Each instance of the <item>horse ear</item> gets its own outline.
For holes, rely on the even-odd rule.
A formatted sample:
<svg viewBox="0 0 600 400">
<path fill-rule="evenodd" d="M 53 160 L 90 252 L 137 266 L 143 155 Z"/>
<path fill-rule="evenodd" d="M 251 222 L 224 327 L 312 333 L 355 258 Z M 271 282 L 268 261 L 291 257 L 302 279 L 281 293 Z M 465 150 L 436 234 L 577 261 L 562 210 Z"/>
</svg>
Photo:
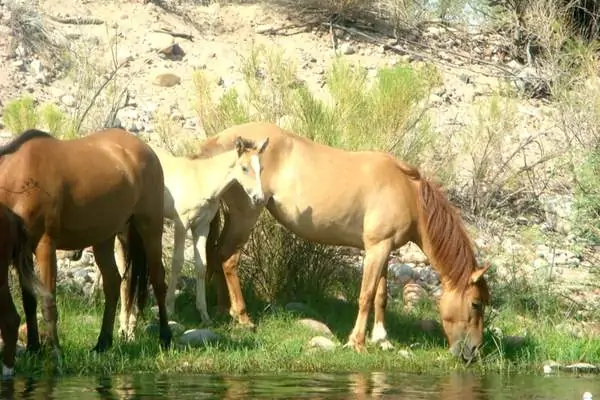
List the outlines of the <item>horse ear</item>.
<svg viewBox="0 0 600 400">
<path fill-rule="evenodd" d="M 238 154 L 238 156 L 240 156 L 244 153 L 245 149 L 245 145 L 244 140 L 240 137 L 238 136 L 235 140 L 234 145 L 235 143 L 235 148 Z"/>
<path fill-rule="evenodd" d="M 486 262 L 483 267 L 478 269 L 472 273 L 471 278 L 471 282 L 473 283 L 477 283 L 484 275 L 489 269 L 491 265 L 490 264 L 489 262 Z"/>
<path fill-rule="evenodd" d="M 267 137 L 259 144 L 258 149 L 258 154 L 259 154 L 263 153 L 267 146 L 269 142 L 269 137 Z"/>
</svg>

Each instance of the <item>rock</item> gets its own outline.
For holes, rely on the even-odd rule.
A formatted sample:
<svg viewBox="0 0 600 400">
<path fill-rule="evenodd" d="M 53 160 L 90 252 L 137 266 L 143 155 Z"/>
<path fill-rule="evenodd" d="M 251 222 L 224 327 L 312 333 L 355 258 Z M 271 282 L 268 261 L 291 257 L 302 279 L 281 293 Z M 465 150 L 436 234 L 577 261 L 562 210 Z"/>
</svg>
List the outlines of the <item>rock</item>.
<svg viewBox="0 0 600 400">
<path fill-rule="evenodd" d="M 185 331 L 185 327 L 181 324 L 175 321 L 169 321 L 168 324 L 172 331 L 173 335 L 182 335 Z"/>
<path fill-rule="evenodd" d="M 309 346 L 312 348 L 318 348 L 326 350 L 332 350 L 336 348 L 337 344 L 330 339 L 326 337 L 322 336 L 316 336 L 312 338 L 311 338 L 309 342 Z"/>
<path fill-rule="evenodd" d="M 76 101 L 75 97 L 73 95 L 69 94 L 66 94 L 60 97 L 60 101 L 66 106 L 68 107 L 72 107 L 75 105 Z"/>
<path fill-rule="evenodd" d="M 355 49 L 353 47 L 350 43 L 345 42 L 344 44 L 343 42 L 339 48 L 341 53 L 345 55 L 350 55 L 355 53 Z"/>
<path fill-rule="evenodd" d="M 36 59 L 32 60 L 29 66 L 29 70 L 30 72 L 33 76 L 37 76 L 43 73 L 44 69 L 42 64 L 40 60 Z"/>
<path fill-rule="evenodd" d="M 574 197 L 571 195 L 553 195 L 543 194 L 538 197 L 544 211 L 545 222 L 551 229 L 559 233 L 569 234 L 572 228 L 572 222 L 574 206 Z"/>
<path fill-rule="evenodd" d="M 213 343 L 219 340 L 219 336 L 210 330 L 208 329 L 190 329 L 185 331 L 179 339 L 179 343 L 186 346 L 196 347 L 203 346 L 208 344 Z"/>
<path fill-rule="evenodd" d="M 561 364 L 560 364 L 555 361 L 551 360 L 546 360 L 548 361 L 544 362 L 543 369 L 544 373 L 549 374 L 561 368 Z"/>
<path fill-rule="evenodd" d="M 403 263 L 407 263 L 424 264 L 428 262 L 427 256 L 415 245 L 411 242 L 400 249 L 399 254 L 399 258 Z"/>
<path fill-rule="evenodd" d="M 299 324 L 304 326 L 316 332 L 316 333 L 320 333 L 326 335 L 333 335 L 333 334 L 330 329 L 327 325 L 319 321 L 313 319 L 305 318 L 306 319 L 301 319 L 297 321 Z"/>
<path fill-rule="evenodd" d="M 154 79 L 152 83 L 155 85 L 163 87 L 171 87 L 177 85 L 181 83 L 181 78 L 178 76 L 172 73 L 161 73 L 163 74 L 158 74 Z"/>
<path fill-rule="evenodd" d="M 418 279 L 417 273 L 414 271 L 413 266 L 408 264 L 402 263 L 394 263 L 388 266 L 388 276 L 396 280 L 399 285 L 403 286 L 409 282 Z"/>
<path fill-rule="evenodd" d="M 563 367 L 562 369 L 567 371 L 574 372 L 597 372 L 599 369 L 599 367 L 595 365 L 587 363 L 582 362 L 578 362 L 578 363 L 571 364 Z"/>
<path fill-rule="evenodd" d="M 174 44 L 174 38 L 170 34 L 157 32 L 152 32 L 147 35 L 146 39 L 150 46 L 151 50 L 159 51 L 159 50 L 167 48 Z"/>
<path fill-rule="evenodd" d="M 407 349 L 402 349 L 398 351 L 398 354 L 404 358 L 410 359 L 414 357 L 414 353 L 411 351 Z"/>
<path fill-rule="evenodd" d="M 423 288 L 419 285 L 414 283 L 409 283 L 405 285 L 403 292 L 404 309 L 408 311 L 412 310 L 421 299 L 427 296 L 427 294 Z"/>
<path fill-rule="evenodd" d="M 163 57 L 172 60 L 181 60 L 185 55 L 185 53 L 178 43 L 174 43 L 157 51 Z"/>
</svg>

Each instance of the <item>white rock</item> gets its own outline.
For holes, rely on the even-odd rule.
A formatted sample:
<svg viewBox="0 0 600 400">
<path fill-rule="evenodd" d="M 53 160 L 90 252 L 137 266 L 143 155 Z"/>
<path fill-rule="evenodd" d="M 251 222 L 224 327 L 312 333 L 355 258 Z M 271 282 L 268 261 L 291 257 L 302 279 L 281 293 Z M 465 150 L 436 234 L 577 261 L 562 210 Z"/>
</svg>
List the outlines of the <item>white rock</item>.
<svg viewBox="0 0 600 400">
<path fill-rule="evenodd" d="M 327 350 L 333 350 L 336 346 L 337 348 L 337 344 L 330 339 L 326 337 L 322 336 L 316 336 L 312 338 L 311 338 L 309 342 L 309 346 L 313 348 L 319 348 Z"/>
<path fill-rule="evenodd" d="M 179 339 L 180 344 L 189 346 L 196 347 L 202 346 L 210 343 L 218 341 L 219 336 L 210 330 L 208 329 L 190 329 L 185 331 Z"/>
</svg>

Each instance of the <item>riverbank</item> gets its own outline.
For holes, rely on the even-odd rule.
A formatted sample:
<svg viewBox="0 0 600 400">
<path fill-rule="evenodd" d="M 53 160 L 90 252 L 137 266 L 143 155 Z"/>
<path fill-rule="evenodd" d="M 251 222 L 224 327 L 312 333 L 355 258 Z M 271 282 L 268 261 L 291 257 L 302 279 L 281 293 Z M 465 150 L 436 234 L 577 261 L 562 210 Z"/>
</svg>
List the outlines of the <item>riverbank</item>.
<svg viewBox="0 0 600 400">
<path fill-rule="evenodd" d="M 216 318 L 210 328 L 199 326 L 192 296 L 185 293 L 178 299 L 178 324 L 173 324 L 175 336 L 173 348 L 164 352 L 160 349 L 154 322 L 142 322 L 135 342 L 123 343 L 117 339 L 112 349 L 99 356 L 89 351 L 96 341 L 101 321 L 102 302 L 69 295 L 61 291 L 58 295 L 60 317 L 59 333 L 63 350 L 63 370 L 55 371 L 48 351 L 37 357 L 22 353 L 17 360 L 17 375 L 43 376 L 57 372 L 61 375 L 111 375 L 152 372 L 168 373 L 211 373 L 234 374 L 257 373 L 310 372 L 334 373 L 341 372 L 382 371 L 416 373 L 470 370 L 479 373 L 524 373 L 533 374 L 574 372 L 591 372 L 600 364 L 600 339 L 589 335 L 576 337 L 574 333 L 557 328 L 556 318 L 536 321 L 502 308 L 491 317 L 480 362 L 467 366 L 450 356 L 439 327 L 435 322 L 437 316 L 433 308 L 424 304 L 410 313 L 402 312 L 400 303 L 390 304 L 386 320 L 390 339 L 395 348 L 386 352 L 371 344 L 366 353 L 358 354 L 342 347 L 352 327 L 356 311 L 355 304 L 336 299 L 323 300 L 312 305 L 289 304 L 282 307 L 266 307 L 259 303 L 250 303 L 251 314 L 257 323 L 257 331 L 251 332 L 231 324 L 228 320 Z M 149 308 L 146 314 L 151 321 L 154 309 Z M 182 341 L 189 341 L 189 346 L 182 345 Z M 322 321 L 321 325 L 307 320 Z"/>
</svg>

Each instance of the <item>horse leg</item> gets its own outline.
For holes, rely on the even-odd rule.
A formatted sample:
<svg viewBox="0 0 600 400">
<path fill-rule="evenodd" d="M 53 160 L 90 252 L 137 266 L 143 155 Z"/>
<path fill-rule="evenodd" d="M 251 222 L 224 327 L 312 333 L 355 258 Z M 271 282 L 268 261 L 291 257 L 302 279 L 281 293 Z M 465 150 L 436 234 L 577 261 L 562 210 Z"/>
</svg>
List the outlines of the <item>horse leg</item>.
<svg viewBox="0 0 600 400">
<path fill-rule="evenodd" d="M 114 255 L 114 246 L 115 236 L 111 237 L 99 244 L 93 246 L 94 255 L 98 266 L 103 277 L 103 289 L 105 300 L 105 304 L 101 328 L 97 343 L 92 350 L 98 352 L 103 352 L 112 346 L 113 342 L 113 332 L 117 303 L 119 299 L 119 293 L 118 289 L 121 283 L 121 276 L 119 275 Z"/>
<path fill-rule="evenodd" d="M 20 323 L 20 318 L 18 314 L 9 289 L 8 281 L 0 290 L 0 311 L 1 319 L 0 330 L 4 344 L 3 351 L 2 377 L 11 377 L 14 373 L 14 369 L 18 336 L 18 331 Z M 8 268 L 8 264 L 4 267 Z"/>
<path fill-rule="evenodd" d="M 43 308 L 42 312 L 44 320 L 47 326 L 48 333 L 53 350 L 59 364 L 61 363 L 61 350 L 57 330 L 57 326 L 58 312 L 56 302 L 56 287 L 57 269 L 56 246 L 53 240 L 46 234 L 40 239 L 35 252 L 42 284 L 49 293 L 45 298 L 43 302 Z"/>
<path fill-rule="evenodd" d="M 349 337 L 349 341 L 343 347 L 352 347 L 359 352 L 364 350 L 366 329 L 367 321 L 371 305 L 378 285 L 381 277 L 384 264 L 386 262 L 392 247 L 391 241 L 387 240 L 365 246 L 366 253 L 365 255 L 359 302 L 358 314 L 355 323 L 354 327 Z"/>
<path fill-rule="evenodd" d="M 125 242 L 125 238 L 122 234 L 117 234 L 114 244 L 115 248 L 116 258 L 115 258 L 118 270 L 121 277 L 120 292 L 120 305 L 119 328 L 119 337 L 126 341 L 130 341 L 134 339 L 134 334 L 137 323 L 137 305 L 133 305 L 131 314 L 128 314 L 126 304 L 127 299 L 129 294 L 128 291 L 130 277 L 126 272 L 126 258 L 125 254 L 127 247 Z"/>
<path fill-rule="evenodd" d="M 262 209 L 255 209 L 247 208 L 243 210 L 235 209 L 231 208 L 226 215 L 221 237 L 221 241 L 220 257 L 222 261 L 222 268 L 224 276 L 228 289 L 231 304 L 230 315 L 242 325 L 251 329 L 255 329 L 255 325 L 248 316 L 237 271 L 242 247 L 247 241 Z"/>
<path fill-rule="evenodd" d="M 159 317 L 159 334 L 162 347 L 167 348 L 171 345 L 172 332 L 168 323 L 168 313 L 166 307 L 166 295 L 167 287 L 164 266 L 162 260 L 162 246 L 163 218 L 157 219 L 153 217 L 144 218 L 136 215 L 131 223 L 137 224 L 138 231 L 141 236 L 142 242 L 146 256 L 149 280 L 154 292 L 158 307 Z M 142 312 L 142 305 L 138 301 L 139 312 Z"/>
<path fill-rule="evenodd" d="M 23 280 L 22 274 L 19 274 L 19 281 L 21 289 L 22 298 L 22 302 L 26 320 L 27 340 L 27 351 L 34 354 L 40 350 L 40 341 L 37 314 L 37 299 L 34 293 L 27 289 Z M 33 265 L 32 254 L 29 252 L 23 256 L 28 258 L 27 262 Z"/>
<path fill-rule="evenodd" d="M 207 260 L 206 259 L 206 244 L 209 225 L 201 222 L 197 225 L 192 227 L 192 233 L 194 245 L 194 255 L 196 275 L 196 309 L 200 312 L 202 321 L 203 323 L 210 324 L 211 320 L 207 310 L 206 291 L 205 281 Z"/>
<path fill-rule="evenodd" d="M 181 273 L 184 262 L 186 225 L 178 217 L 174 222 L 174 239 L 170 283 L 167 289 L 166 302 L 167 311 L 170 315 L 174 315 L 175 301 L 175 292 Z"/>
<path fill-rule="evenodd" d="M 388 268 L 387 263 L 384 263 L 377 287 L 374 303 L 374 322 L 371 339 L 371 342 L 375 343 L 379 343 L 382 349 L 387 350 L 393 349 L 393 346 L 387 338 L 387 332 L 384 326 L 385 310 L 387 306 L 387 280 Z"/>
</svg>

